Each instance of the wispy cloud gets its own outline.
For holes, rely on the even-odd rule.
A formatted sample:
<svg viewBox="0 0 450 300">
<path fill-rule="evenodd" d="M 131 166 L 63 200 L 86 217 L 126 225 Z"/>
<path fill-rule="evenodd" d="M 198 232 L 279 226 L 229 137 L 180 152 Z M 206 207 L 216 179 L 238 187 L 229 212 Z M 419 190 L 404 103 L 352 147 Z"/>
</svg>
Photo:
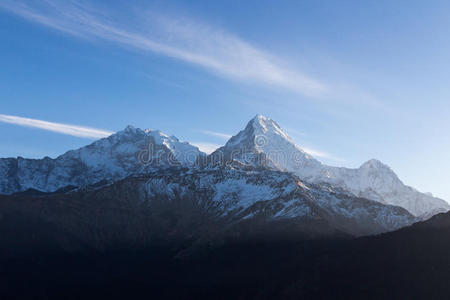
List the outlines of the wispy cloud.
<svg viewBox="0 0 450 300">
<path fill-rule="evenodd" d="M 309 96 L 320 96 L 328 89 L 324 84 L 298 70 L 291 69 L 288 62 L 283 63 L 281 59 L 230 33 L 182 18 L 168 18 L 152 14 L 127 16 L 127 22 L 120 22 L 118 18 L 107 13 L 85 5 L 83 1 L 56 1 L 52 0 L 32 1 L 23 1 L 1 0 L 0 7 L 33 22 L 85 39 L 100 39 L 138 50 L 153 52 L 181 60 L 204 68 L 208 70 L 235 80 L 252 82 L 286 89 Z M 128 21 L 133 19 L 133 24 Z"/>
<path fill-rule="evenodd" d="M 291 128 L 288 128 L 284 127 L 284 129 L 290 134 L 288 135 L 299 137 L 305 137 L 308 135 L 305 132 Z"/>
<path fill-rule="evenodd" d="M 315 157 L 326 158 L 331 158 L 332 156 L 326 152 L 315 149 L 304 147 L 302 145 L 301 149 L 305 151 L 307 153 Z"/>
<path fill-rule="evenodd" d="M 217 149 L 221 147 L 221 145 L 205 142 L 193 142 L 190 144 L 192 144 L 198 147 L 201 151 L 205 153 L 210 154 L 216 150 Z"/>
<path fill-rule="evenodd" d="M 337 157 L 336 157 L 333 155 L 324 151 L 318 150 L 313 148 L 301 146 L 301 149 L 305 151 L 307 153 L 317 158 L 327 159 L 331 161 L 340 162 L 344 162 L 345 160 L 341 158 Z"/>
<path fill-rule="evenodd" d="M 227 140 L 231 138 L 233 136 L 230 134 L 222 133 L 213 131 L 203 130 L 201 132 L 207 135 L 208 135 L 221 138 Z"/>
<path fill-rule="evenodd" d="M 0 114 L 0 122 L 13 124 L 27 127 L 38 128 L 44 130 L 51 131 L 68 135 L 85 138 L 90 138 L 94 139 L 106 137 L 114 133 L 109 131 L 85 127 L 66 124 L 50 122 L 41 120 L 27 118 L 16 116 Z"/>
</svg>

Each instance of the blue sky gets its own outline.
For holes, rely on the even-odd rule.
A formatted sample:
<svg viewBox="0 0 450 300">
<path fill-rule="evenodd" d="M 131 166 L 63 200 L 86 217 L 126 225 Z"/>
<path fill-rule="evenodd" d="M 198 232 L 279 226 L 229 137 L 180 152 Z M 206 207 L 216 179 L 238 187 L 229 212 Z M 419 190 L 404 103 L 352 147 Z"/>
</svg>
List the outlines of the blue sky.
<svg viewBox="0 0 450 300">
<path fill-rule="evenodd" d="M 0 157 L 55 157 L 65 151 L 91 143 L 94 136 L 123 129 L 128 124 L 143 128 L 159 129 L 187 141 L 210 148 L 224 143 L 229 135 L 236 134 L 258 112 L 277 121 L 295 141 L 325 163 L 356 168 L 369 158 L 377 158 L 389 165 L 405 183 L 450 201 L 450 117 L 450 1 L 444 1 L 98 1 L 23 1 L 1 0 L 0 8 Z M 13 125 L 8 115 L 98 129 L 60 129 L 60 133 L 39 129 L 51 125 L 18 119 L 12 122 L 31 125 L 35 128 Z"/>
</svg>

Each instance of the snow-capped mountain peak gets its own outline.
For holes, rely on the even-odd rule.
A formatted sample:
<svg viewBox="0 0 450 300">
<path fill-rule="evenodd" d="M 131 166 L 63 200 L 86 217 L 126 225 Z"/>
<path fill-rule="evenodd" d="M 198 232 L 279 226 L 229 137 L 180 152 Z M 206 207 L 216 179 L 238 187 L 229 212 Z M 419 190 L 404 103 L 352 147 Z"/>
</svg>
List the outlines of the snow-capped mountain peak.
<svg viewBox="0 0 450 300">
<path fill-rule="evenodd" d="M 246 164 L 257 165 L 262 165 L 285 171 L 297 173 L 301 169 L 303 173 L 303 178 L 308 178 L 318 176 L 317 172 L 321 172 L 321 163 L 308 154 L 299 147 L 293 141 L 276 121 L 259 114 L 250 120 L 245 128 L 227 142 L 225 146 L 218 149 L 211 155 L 214 157 L 222 156 L 226 161 L 233 160 Z"/>
<path fill-rule="evenodd" d="M 147 131 L 148 136 L 152 137 L 157 145 L 163 145 L 166 147 L 172 152 L 173 156 L 179 160 L 181 164 L 186 165 L 191 165 L 195 163 L 197 157 L 205 155 L 204 153 L 200 151 L 198 147 L 190 144 L 187 142 L 181 142 L 178 138 L 173 135 L 170 136 L 166 134 L 159 130 Z"/>
<path fill-rule="evenodd" d="M 292 141 L 291 139 L 281 128 L 275 121 L 262 115 L 258 114 L 249 122 L 253 127 L 255 134 L 276 134 L 283 138 L 287 140 Z"/>
<path fill-rule="evenodd" d="M 404 185 L 392 169 L 387 165 L 376 159 L 372 159 L 359 166 L 358 173 L 361 178 L 372 178 L 373 181 L 377 180 L 381 181 L 379 185 L 385 185 L 389 182 L 390 185 Z"/>
<path fill-rule="evenodd" d="M 145 133 L 142 130 L 131 125 L 127 125 L 123 130 L 119 131 L 112 135 L 112 136 L 116 135 L 120 136 L 122 134 L 140 134 Z"/>
<path fill-rule="evenodd" d="M 232 167 L 264 167 L 293 173 L 306 182 L 316 184 L 326 183 L 345 190 L 355 195 L 380 202 L 403 207 L 416 216 L 430 216 L 435 213 L 449 210 L 450 206 L 446 202 L 431 195 L 421 193 L 411 187 L 404 185 L 390 167 L 375 159 L 369 160 L 356 169 L 328 166 L 323 164 L 302 150 L 283 130 L 276 121 L 261 115 L 257 115 L 247 123 L 244 129 L 234 136 L 223 146 L 207 157 L 196 147 L 186 142 L 182 142 L 174 136 L 170 136 L 159 130 L 142 130 L 133 126 L 128 126 L 124 129 L 106 138 L 101 139 L 83 148 L 69 151 L 55 159 L 47 158 L 40 160 L 17 158 L 0 159 L 0 193 L 16 193 L 30 188 L 50 192 L 69 185 L 78 186 L 90 185 L 102 181 L 114 181 L 129 176 L 151 172 L 174 166 L 191 167 L 198 163 L 202 165 L 233 162 Z"/>
<path fill-rule="evenodd" d="M 159 130 L 147 130 L 146 133 L 149 136 L 153 137 L 155 141 L 158 145 L 165 145 L 169 147 L 170 147 L 171 142 L 177 142 L 173 140 L 168 136 L 168 135 Z"/>
<path fill-rule="evenodd" d="M 343 188 L 356 195 L 385 203 L 404 207 L 416 216 L 426 215 L 431 211 L 448 211 L 450 207 L 445 201 L 420 192 L 404 184 L 390 167 L 375 159 L 369 160 L 356 169 L 343 168 L 324 165 L 297 146 L 276 122 L 271 119 L 261 115 L 257 115 L 247 124 L 246 128 L 230 139 L 224 147 L 220 148 L 213 154 L 217 156 L 224 153 L 225 160 L 235 160 L 248 164 L 255 164 L 255 158 L 264 159 L 265 165 L 280 170 L 293 172 L 303 180 L 314 183 L 325 182 Z"/>
<path fill-rule="evenodd" d="M 389 169 L 390 171 L 390 167 L 383 163 L 377 159 L 371 159 L 367 161 L 360 166 L 360 169 L 380 169 L 384 168 L 385 169 Z"/>
<path fill-rule="evenodd" d="M 51 192 L 70 185 L 75 186 L 91 185 L 101 181 L 114 181 L 129 176 L 148 172 L 152 170 L 174 166 L 192 166 L 199 156 L 206 155 L 196 147 L 186 142 L 181 142 L 175 137 L 171 137 L 160 131 L 145 131 L 133 126 L 127 126 L 126 128 L 106 138 L 101 139 L 79 149 L 69 151 L 55 159 L 44 159 L 40 160 L 28 159 L 0 159 L 0 194 L 8 194 L 23 191 L 31 188 L 42 191 Z"/>
</svg>

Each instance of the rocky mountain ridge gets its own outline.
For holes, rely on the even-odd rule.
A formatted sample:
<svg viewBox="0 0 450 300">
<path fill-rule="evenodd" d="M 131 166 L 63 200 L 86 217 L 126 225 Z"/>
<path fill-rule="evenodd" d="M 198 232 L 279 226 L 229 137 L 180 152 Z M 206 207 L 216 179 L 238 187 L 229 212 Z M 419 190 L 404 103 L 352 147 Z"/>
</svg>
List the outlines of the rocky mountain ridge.
<svg viewBox="0 0 450 300">
<path fill-rule="evenodd" d="M 450 207 L 447 202 L 426 193 L 422 193 L 404 184 L 388 166 L 375 159 L 369 160 L 356 169 L 341 167 L 328 166 L 323 164 L 297 146 L 293 141 L 281 128 L 276 122 L 261 115 L 257 115 L 247 125 L 244 130 L 235 135 L 222 147 L 211 154 L 213 163 L 228 163 L 232 161 L 237 161 L 245 165 L 263 166 L 294 173 L 305 181 L 313 183 L 328 183 L 333 186 L 340 187 L 358 196 L 363 197 L 387 204 L 401 206 L 417 216 L 426 216 L 430 214 L 449 211 Z"/>
<path fill-rule="evenodd" d="M 181 142 L 175 137 L 171 137 L 159 131 L 142 130 L 129 125 L 127 128 L 112 135 L 94 142 L 89 145 L 76 150 L 72 150 L 54 159 L 47 157 L 42 159 L 4 158 L 0 159 L 0 194 L 10 194 L 24 191 L 28 189 L 34 189 L 45 192 L 52 192 L 67 186 L 83 186 L 90 185 L 103 181 L 115 181 L 129 176 L 174 166 L 192 166 L 199 156 L 206 155 L 196 147 L 186 142 Z"/>
<path fill-rule="evenodd" d="M 383 204 L 403 207 L 417 217 L 427 218 L 437 213 L 447 211 L 450 207 L 445 201 L 420 192 L 404 184 L 390 168 L 377 160 L 370 160 L 356 169 L 328 166 L 323 164 L 297 146 L 275 121 L 257 114 L 247 125 L 244 130 L 235 135 L 223 146 L 208 156 L 192 145 L 186 142 L 180 142 L 176 137 L 167 135 L 158 130 L 143 130 L 129 126 L 125 129 L 80 149 L 69 151 L 55 159 L 47 158 L 39 160 L 16 158 L 0 159 L 0 194 L 11 194 L 32 189 L 44 192 L 51 192 L 68 187 L 81 187 L 103 182 L 112 182 L 128 177 L 157 172 L 172 167 L 185 167 L 191 169 L 212 169 L 225 166 L 240 170 L 273 170 L 293 173 L 306 184 L 320 185 L 324 184 L 341 189 L 358 198 L 366 198 Z"/>
</svg>

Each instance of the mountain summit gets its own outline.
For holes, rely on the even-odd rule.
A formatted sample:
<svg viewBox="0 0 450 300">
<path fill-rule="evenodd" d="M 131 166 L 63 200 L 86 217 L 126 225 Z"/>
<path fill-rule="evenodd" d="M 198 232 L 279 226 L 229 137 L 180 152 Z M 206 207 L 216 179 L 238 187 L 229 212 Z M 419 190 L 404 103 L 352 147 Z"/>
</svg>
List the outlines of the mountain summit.
<svg viewBox="0 0 450 300">
<path fill-rule="evenodd" d="M 125 129 L 105 138 L 96 141 L 89 145 L 76 150 L 72 150 L 54 159 L 48 158 L 41 159 L 7 158 L 0 159 L 0 194 L 9 194 L 33 189 L 45 192 L 52 192 L 67 186 L 83 186 L 95 184 L 104 181 L 115 181 L 133 175 L 145 173 L 153 170 L 175 166 L 181 166 L 188 167 L 193 165 L 198 157 L 206 155 L 196 147 L 186 142 L 181 142 L 175 137 L 171 137 L 157 130 L 143 130 L 128 125 Z"/>
<path fill-rule="evenodd" d="M 235 161 L 245 165 L 263 166 L 294 173 L 301 179 L 313 183 L 328 183 L 334 186 L 342 188 L 351 192 L 357 196 L 375 200 L 379 202 L 403 207 L 416 216 L 424 217 L 449 210 L 450 206 L 443 200 L 418 191 L 404 184 L 393 171 L 390 167 L 375 159 L 369 160 L 356 169 L 328 166 L 323 164 L 308 154 L 298 146 L 292 140 L 274 120 L 261 115 L 256 115 L 247 125 L 244 129 L 230 139 L 225 145 L 211 154 L 214 161 L 222 160 L 226 162 Z"/>
<path fill-rule="evenodd" d="M 42 160 L 18 158 L 10 158 L 0 159 L 0 194 L 10 194 L 33 189 L 45 192 L 52 192 L 67 186 L 81 187 L 102 182 L 111 182 L 130 176 L 143 174 L 173 167 L 191 168 L 200 162 L 210 166 L 224 163 L 231 167 L 267 169 L 292 173 L 305 182 L 313 184 L 326 184 L 342 189 L 355 195 L 382 203 L 403 207 L 416 216 L 426 218 L 440 212 L 448 211 L 450 207 L 444 200 L 420 192 L 404 184 L 388 166 L 377 160 L 370 160 L 356 169 L 328 166 L 323 164 L 296 145 L 278 123 L 271 119 L 261 115 L 257 115 L 247 123 L 244 129 L 230 139 L 224 146 L 207 156 L 196 147 L 173 136 L 168 135 L 158 130 L 143 130 L 130 126 L 108 137 L 97 141 L 85 147 L 70 151 L 54 159 L 46 157 Z"/>
<path fill-rule="evenodd" d="M 281 128 L 276 122 L 269 118 L 257 114 L 253 119 L 249 121 L 246 127 L 231 139 L 223 146 L 210 155 L 217 161 L 221 158 L 228 163 L 231 160 L 237 161 L 245 165 L 249 165 L 265 166 L 284 171 L 295 172 L 301 169 L 305 173 L 309 172 L 313 173 L 321 168 L 321 163 L 308 154 L 296 145 L 290 137 Z"/>
</svg>

